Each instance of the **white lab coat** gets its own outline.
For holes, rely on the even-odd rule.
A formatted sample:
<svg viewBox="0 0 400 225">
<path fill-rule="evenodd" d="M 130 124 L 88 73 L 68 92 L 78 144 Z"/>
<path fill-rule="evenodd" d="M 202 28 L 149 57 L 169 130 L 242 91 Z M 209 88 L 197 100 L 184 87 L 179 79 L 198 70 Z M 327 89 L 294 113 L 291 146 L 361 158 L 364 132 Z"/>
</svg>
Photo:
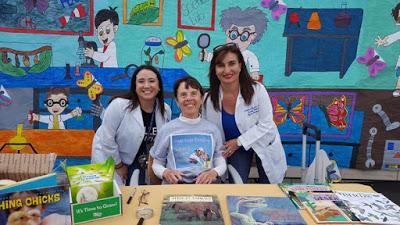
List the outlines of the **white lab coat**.
<svg viewBox="0 0 400 225">
<path fill-rule="evenodd" d="M 287 167 L 285 153 L 283 148 L 278 130 L 273 120 L 272 106 L 267 92 L 265 88 L 262 84 L 258 83 L 253 86 L 255 92 L 250 104 L 247 106 L 240 92 L 237 98 L 235 110 L 235 120 L 238 128 L 241 134 L 238 138 L 244 149 L 248 150 L 252 148 L 261 160 L 263 168 L 271 183 L 281 183 L 284 177 Z M 223 137 L 223 142 L 225 140 L 222 123 L 222 115 L 220 111 L 218 113 L 213 107 L 210 97 L 208 97 L 203 108 L 203 117 L 208 120 L 216 124 L 220 130 Z M 222 90 L 220 87 L 220 94 L 219 98 L 221 107 L 223 96 Z"/>
<path fill-rule="evenodd" d="M 103 121 L 101 125 L 95 134 L 92 146 L 92 163 L 99 163 L 105 161 L 107 157 L 112 156 L 116 164 L 122 162 L 127 165 L 131 165 L 134 160 L 142 142 L 145 134 L 145 126 L 144 128 L 142 113 L 140 107 L 136 107 L 132 112 L 129 107 L 130 100 L 121 98 L 117 98 L 112 101 L 106 109 Z M 171 111 L 169 106 L 164 103 L 165 107 L 165 115 L 163 119 L 158 107 L 156 107 L 155 121 L 158 130 L 167 122 L 171 119 Z"/>
<path fill-rule="evenodd" d="M 113 40 L 108 46 L 105 52 L 103 52 L 103 49 L 105 48 L 98 48 L 98 51 L 95 51 L 92 58 L 97 61 L 99 62 L 103 62 L 103 67 L 118 67 L 117 59 L 116 46 L 115 42 Z"/>
<path fill-rule="evenodd" d="M 48 129 L 54 129 L 53 126 L 54 126 L 53 115 L 39 115 L 39 122 L 46 123 L 48 124 Z M 73 116 L 72 117 L 71 113 L 67 113 L 69 114 L 57 115 L 59 123 L 59 129 L 65 129 L 64 121 L 65 121 L 72 118 Z"/>
<path fill-rule="evenodd" d="M 386 45 L 385 43 L 384 46 L 388 46 L 397 41 L 400 40 L 400 31 L 397 32 L 392 34 L 391 34 L 387 36 L 388 38 Z M 399 67 L 400 67 L 400 57 L 399 55 L 398 60 L 396 64 L 396 68 Z"/>
</svg>

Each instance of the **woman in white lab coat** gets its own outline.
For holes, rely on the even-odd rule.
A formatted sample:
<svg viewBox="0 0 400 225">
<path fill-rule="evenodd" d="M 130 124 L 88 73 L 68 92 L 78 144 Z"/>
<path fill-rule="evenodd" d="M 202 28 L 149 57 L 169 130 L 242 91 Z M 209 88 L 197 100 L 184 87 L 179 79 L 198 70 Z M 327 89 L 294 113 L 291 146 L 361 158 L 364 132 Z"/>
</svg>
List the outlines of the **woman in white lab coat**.
<svg viewBox="0 0 400 225">
<path fill-rule="evenodd" d="M 168 105 L 164 103 L 163 87 L 160 73 L 155 67 L 143 65 L 137 68 L 132 77 L 130 90 L 128 93 L 118 96 L 112 98 L 105 112 L 102 123 L 95 135 L 92 147 L 92 163 L 97 163 L 105 161 L 107 157 L 111 156 L 115 161 L 117 178 L 121 178 L 123 183 L 129 184 L 132 173 L 136 169 L 140 169 L 139 178 L 139 184 L 145 184 L 146 162 L 149 150 L 153 143 L 158 129 L 171 119 L 171 111 Z"/>
<path fill-rule="evenodd" d="M 228 163 L 236 169 L 245 184 L 248 178 L 254 153 L 256 154 L 256 160 L 259 176 L 259 183 L 281 183 L 287 168 L 286 158 L 278 130 L 273 120 L 272 108 L 269 96 L 264 86 L 261 84 L 252 80 L 246 68 L 244 60 L 239 48 L 235 44 L 232 43 L 214 47 L 214 55 L 210 65 L 209 72 L 210 89 L 205 98 L 205 104 L 203 108 L 203 117 L 217 125 L 222 132 L 224 144 L 224 155 L 227 159 Z M 233 182 L 231 176 L 229 182 Z"/>
</svg>

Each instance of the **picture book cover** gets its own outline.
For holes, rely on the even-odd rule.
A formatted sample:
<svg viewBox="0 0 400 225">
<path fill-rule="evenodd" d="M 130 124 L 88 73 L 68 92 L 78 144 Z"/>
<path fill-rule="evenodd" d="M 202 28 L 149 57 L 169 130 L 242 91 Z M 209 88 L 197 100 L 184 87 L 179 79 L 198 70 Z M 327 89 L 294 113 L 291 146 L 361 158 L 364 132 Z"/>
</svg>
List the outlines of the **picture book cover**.
<svg viewBox="0 0 400 225">
<path fill-rule="evenodd" d="M 340 208 L 331 201 L 327 200 L 321 200 L 319 201 L 309 201 L 303 202 L 303 204 L 305 208 L 316 222 L 317 223 L 348 223 L 352 222 L 350 220 Z"/>
<path fill-rule="evenodd" d="M 360 222 L 360 221 L 355 215 L 344 203 L 341 199 L 332 192 L 304 192 L 300 191 L 295 193 L 296 197 L 297 197 L 303 206 L 306 202 L 325 201 L 332 201 L 336 206 L 340 208 L 345 215 L 349 218 L 351 222 Z"/>
<path fill-rule="evenodd" d="M 400 207 L 387 198 L 383 195 L 379 193 L 353 192 L 335 191 L 336 194 L 346 205 L 358 218 L 362 223 L 387 224 L 400 224 Z"/>
<path fill-rule="evenodd" d="M 168 195 L 164 197 L 160 219 L 160 225 L 224 225 L 224 223 L 221 211 L 219 202 L 217 196 L 211 195 Z"/>
<path fill-rule="evenodd" d="M 68 186 L 55 186 L 45 188 L 5 193 L 0 194 L 0 225 L 31 225 L 50 224 L 71 225 L 71 215 L 70 210 Z"/>
<path fill-rule="evenodd" d="M 210 170 L 213 156 L 213 145 L 214 147 L 213 139 L 211 134 L 182 134 L 180 135 L 171 135 L 171 147 L 175 162 L 176 169 L 181 170 L 187 170 L 202 171 L 209 168 Z"/>
<path fill-rule="evenodd" d="M 280 183 L 282 184 L 278 184 L 278 185 L 284 193 L 289 194 L 289 191 L 297 192 L 298 191 L 304 191 L 323 192 L 332 192 L 332 190 L 330 186 L 326 184 L 310 184 L 292 183 Z"/>
<path fill-rule="evenodd" d="M 231 222 L 232 225 L 264 224 L 285 225 L 306 225 L 306 223 L 303 219 L 296 208 L 292 203 L 289 198 L 285 197 L 273 197 L 251 196 L 227 196 L 227 202 L 229 210 Z"/>
<path fill-rule="evenodd" d="M 329 185 L 325 184 L 311 184 L 291 183 L 280 183 L 282 184 L 278 184 L 278 185 L 284 193 L 288 196 L 295 206 L 299 209 L 303 209 L 303 206 L 301 202 L 298 198 L 295 193 L 301 191 L 323 192 L 332 192 L 332 191 Z"/>
</svg>

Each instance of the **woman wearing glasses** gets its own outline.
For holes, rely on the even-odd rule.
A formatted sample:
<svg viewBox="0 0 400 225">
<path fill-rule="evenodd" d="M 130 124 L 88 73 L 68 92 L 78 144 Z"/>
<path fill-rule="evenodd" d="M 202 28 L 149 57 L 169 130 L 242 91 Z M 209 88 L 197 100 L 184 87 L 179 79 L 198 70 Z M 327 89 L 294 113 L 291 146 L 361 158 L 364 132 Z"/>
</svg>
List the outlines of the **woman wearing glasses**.
<svg viewBox="0 0 400 225">
<path fill-rule="evenodd" d="M 261 84 L 252 80 L 246 68 L 244 60 L 239 48 L 233 43 L 215 47 L 209 70 L 209 75 L 210 89 L 205 98 L 205 104 L 203 108 L 203 114 L 204 118 L 217 125 L 224 137 L 224 151 L 223 155 L 227 158 L 228 164 L 232 165 L 237 171 L 242 179 L 243 183 L 247 182 L 254 153 L 256 154 L 256 160 L 259 176 L 259 183 L 278 183 L 282 182 L 287 167 L 285 155 L 278 131 L 273 119 L 271 102 L 265 87 Z M 232 176 L 229 182 L 233 182 Z"/>
<path fill-rule="evenodd" d="M 155 67 L 143 65 L 138 67 L 133 74 L 131 82 L 130 91 L 125 94 L 113 97 L 106 109 L 102 123 L 95 135 L 92 147 L 92 163 L 97 163 L 105 161 L 107 157 L 111 156 L 115 160 L 116 166 L 116 175 L 123 180 L 116 179 L 120 183 L 133 184 L 130 180 L 132 174 L 135 169 L 139 169 L 139 184 L 145 184 L 145 172 L 147 168 L 146 163 L 149 150 L 153 143 L 158 129 L 170 120 L 171 114 L 169 106 L 164 103 L 163 88 L 161 77 L 159 72 Z"/>
</svg>

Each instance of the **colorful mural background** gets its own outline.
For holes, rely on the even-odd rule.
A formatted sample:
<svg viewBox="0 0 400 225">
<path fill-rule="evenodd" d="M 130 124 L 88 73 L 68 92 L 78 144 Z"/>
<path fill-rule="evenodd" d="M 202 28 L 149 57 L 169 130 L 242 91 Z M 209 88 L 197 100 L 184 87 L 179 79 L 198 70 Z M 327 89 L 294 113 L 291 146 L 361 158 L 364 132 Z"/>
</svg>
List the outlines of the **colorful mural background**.
<svg viewBox="0 0 400 225">
<path fill-rule="evenodd" d="M 248 67 L 252 75 L 263 82 L 269 91 L 274 107 L 274 117 L 284 141 L 289 165 L 298 166 L 301 149 L 301 122 L 311 122 L 322 129 L 322 146 L 341 168 L 398 170 L 400 163 L 400 98 L 393 95 L 397 79 L 395 70 L 400 50 L 399 43 L 384 43 L 385 37 L 400 31 L 391 13 L 399 1 L 387 0 L 379 1 L 339 0 L 318 1 L 314 0 L 287 0 L 283 1 L 259 0 L 234 1 L 192 0 L 163 1 L 159 0 L 76 1 L 41 0 L 30 8 L 29 1 L 20 1 L 21 5 L 17 8 L 15 1 L 0 0 L 3 21 L 20 21 L 21 23 L 0 23 L 0 135 L 0 148 L 16 135 L 17 124 L 22 124 L 29 143 L 48 142 L 50 147 L 62 142 L 58 139 L 72 139 L 54 149 L 36 144 L 39 152 L 56 151 L 61 159 L 68 158 L 70 163 L 80 163 L 88 160 L 92 135 L 101 123 L 102 109 L 106 107 L 109 97 L 127 89 L 134 64 L 152 64 L 161 68 L 167 97 L 166 102 L 171 105 L 175 116 L 180 113 L 171 95 L 173 80 L 188 74 L 198 78 L 204 86 L 208 86 L 207 73 L 212 50 L 215 46 L 229 42 L 239 43 L 248 61 Z M 101 66 L 102 58 L 94 52 L 102 53 L 105 41 L 98 37 L 101 26 L 96 29 L 95 16 L 103 9 L 115 10 L 118 15 L 119 24 L 113 28 L 109 39 L 116 45 L 114 50 L 106 50 L 115 57 Z M 55 119 L 49 108 L 48 94 L 55 89 L 65 89 L 65 94 L 56 93 L 52 102 L 61 107 L 61 99 L 66 100 L 56 126 L 66 129 L 50 135 L 50 125 L 42 118 Z M 11 152 L 17 149 L 5 147 L 0 152 Z M 40 24 L 30 27 L 29 19 Z M 33 152 L 28 148 L 22 148 L 22 152 Z M 86 47 L 93 48 L 93 52 L 85 51 Z M 237 22 L 240 13 L 242 18 Z"/>
</svg>

